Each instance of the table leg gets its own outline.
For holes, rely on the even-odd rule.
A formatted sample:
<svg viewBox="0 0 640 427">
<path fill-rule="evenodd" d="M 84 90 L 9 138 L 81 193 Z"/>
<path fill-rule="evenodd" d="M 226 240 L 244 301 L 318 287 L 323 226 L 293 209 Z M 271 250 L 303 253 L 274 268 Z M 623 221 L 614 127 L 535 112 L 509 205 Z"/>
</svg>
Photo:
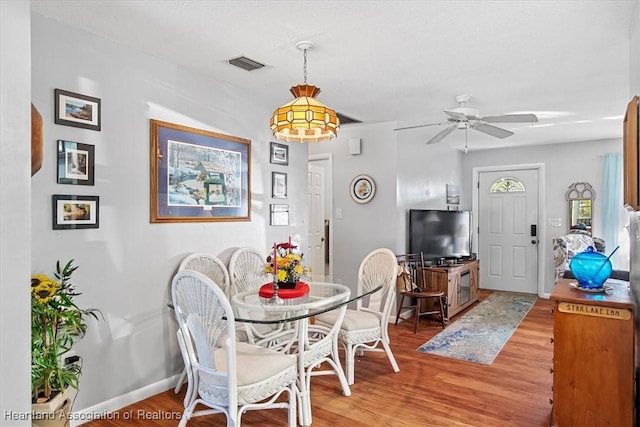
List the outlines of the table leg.
<svg viewBox="0 0 640 427">
<path fill-rule="evenodd" d="M 308 319 L 300 319 L 298 327 L 298 349 L 298 385 L 300 400 L 300 424 L 305 427 L 310 426 L 312 421 L 311 411 L 310 390 L 310 382 L 307 377 L 306 368 L 304 365 L 304 357 L 302 353 L 304 351 L 304 346 L 307 339 L 308 329 Z"/>
</svg>

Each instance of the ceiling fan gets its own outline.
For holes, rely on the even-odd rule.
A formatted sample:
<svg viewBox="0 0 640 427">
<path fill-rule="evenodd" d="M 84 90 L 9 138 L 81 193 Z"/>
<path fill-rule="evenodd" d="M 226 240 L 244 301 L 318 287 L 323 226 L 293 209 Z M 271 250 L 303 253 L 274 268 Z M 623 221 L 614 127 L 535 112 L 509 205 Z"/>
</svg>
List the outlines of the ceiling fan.
<svg viewBox="0 0 640 427">
<path fill-rule="evenodd" d="M 479 110 L 465 106 L 471 97 L 468 95 L 460 95 L 455 98 L 460 106 L 454 109 L 448 110 L 443 110 L 448 116 L 447 121 L 443 122 L 412 126 L 398 128 L 393 130 L 402 130 L 422 127 L 448 124 L 449 126 L 437 134 L 426 143 L 428 144 L 437 143 L 443 139 L 455 129 L 466 129 L 470 128 L 501 139 L 515 134 L 511 131 L 489 124 L 492 123 L 535 123 L 539 121 L 535 114 L 510 114 L 495 116 L 480 117 Z"/>
</svg>

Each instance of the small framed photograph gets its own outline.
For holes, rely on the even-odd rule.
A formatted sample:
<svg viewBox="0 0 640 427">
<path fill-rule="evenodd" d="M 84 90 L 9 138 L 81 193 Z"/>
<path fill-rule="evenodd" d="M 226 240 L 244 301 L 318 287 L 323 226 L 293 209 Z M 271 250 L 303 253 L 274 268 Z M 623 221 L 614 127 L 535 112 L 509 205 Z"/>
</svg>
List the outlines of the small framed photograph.
<svg viewBox="0 0 640 427">
<path fill-rule="evenodd" d="M 70 141 L 57 140 L 57 183 L 62 184 L 89 185 L 94 185 L 94 159 L 95 147 L 92 145 L 79 143 Z"/>
<path fill-rule="evenodd" d="M 270 226 L 284 226 L 289 225 L 289 204 L 270 204 Z"/>
<path fill-rule="evenodd" d="M 446 184 L 446 194 L 447 204 L 452 205 L 459 205 L 460 201 L 460 190 L 458 185 L 448 184 Z"/>
<path fill-rule="evenodd" d="M 63 125 L 101 131 L 101 103 L 100 99 L 59 89 L 55 89 L 55 123 Z"/>
<path fill-rule="evenodd" d="M 287 199 L 287 174 L 279 172 L 272 172 L 272 198 L 283 199 Z"/>
<path fill-rule="evenodd" d="M 288 160 L 288 147 L 287 145 L 274 142 L 271 142 L 270 161 L 270 163 L 275 164 L 284 165 L 288 165 L 289 161 Z"/>
<path fill-rule="evenodd" d="M 65 229 L 76 229 L 99 228 L 99 196 L 58 195 L 54 194 L 52 197 L 52 217 L 54 230 Z"/>
</svg>

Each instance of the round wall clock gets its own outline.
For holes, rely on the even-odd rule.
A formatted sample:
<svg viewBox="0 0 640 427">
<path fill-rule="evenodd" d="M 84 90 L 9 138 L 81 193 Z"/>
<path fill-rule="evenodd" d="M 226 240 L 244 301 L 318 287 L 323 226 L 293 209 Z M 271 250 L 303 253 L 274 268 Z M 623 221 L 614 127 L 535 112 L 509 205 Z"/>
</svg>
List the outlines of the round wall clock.
<svg viewBox="0 0 640 427">
<path fill-rule="evenodd" d="M 374 180 L 370 176 L 362 174 L 355 177 L 352 181 L 350 185 L 350 194 L 352 198 L 355 202 L 363 204 L 368 202 L 374 197 L 376 188 Z"/>
</svg>

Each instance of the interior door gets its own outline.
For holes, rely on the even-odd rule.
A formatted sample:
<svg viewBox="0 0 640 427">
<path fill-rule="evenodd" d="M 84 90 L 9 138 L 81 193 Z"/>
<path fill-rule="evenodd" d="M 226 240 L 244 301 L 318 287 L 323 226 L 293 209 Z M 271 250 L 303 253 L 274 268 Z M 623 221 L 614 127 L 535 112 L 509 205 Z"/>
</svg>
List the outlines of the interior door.
<svg viewBox="0 0 640 427">
<path fill-rule="evenodd" d="M 325 200 L 324 181 L 325 183 L 324 170 L 322 167 L 309 163 L 308 168 L 308 233 L 307 239 L 308 245 L 305 256 L 308 254 L 309 264 L 312 280 L 322 280 L 326 274 L 325 271 L 325 228 L 324 224 Z"/>
<path fill-rule="evenodd" d="M 480 273 L 480 288 L 537 294 L 539 185 L 537 169 L 521 169 L 480 172 L 478 178 L 479 203 L 478 207 L 479 241 L 478 247 L 481 264 Z"/>
</svg>

